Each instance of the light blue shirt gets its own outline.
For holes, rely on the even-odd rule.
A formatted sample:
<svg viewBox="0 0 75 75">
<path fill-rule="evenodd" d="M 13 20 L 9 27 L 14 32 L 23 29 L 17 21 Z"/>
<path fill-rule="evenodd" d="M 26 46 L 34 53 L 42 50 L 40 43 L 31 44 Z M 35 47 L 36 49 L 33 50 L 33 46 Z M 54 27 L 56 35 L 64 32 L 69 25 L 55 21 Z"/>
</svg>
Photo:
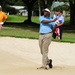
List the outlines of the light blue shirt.
<svg viewBox="0 0 75 75">
<path fill-rule="evenodd" d="M 55 22 L 53 22 L 46 24 L 42 23 L 43 20 L 48 20 L 46 21 L 51 20 L 52 20 L 50 17 L 46 18 L 45 16 L 41 16 L 39 17 L 40 23 L 40 31 L 38 32 L 46 34 L 47 33 L 52 32 L 53 26 L 55 26 Z"/>
</svg>

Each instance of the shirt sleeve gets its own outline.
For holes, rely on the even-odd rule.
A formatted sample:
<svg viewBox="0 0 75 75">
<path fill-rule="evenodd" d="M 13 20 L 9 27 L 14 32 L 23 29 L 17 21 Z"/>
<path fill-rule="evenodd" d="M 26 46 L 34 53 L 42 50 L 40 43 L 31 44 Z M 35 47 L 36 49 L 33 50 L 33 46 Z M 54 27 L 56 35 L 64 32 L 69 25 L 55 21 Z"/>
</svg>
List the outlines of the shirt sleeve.
<svg viewBox="0 0 75 75">
<path fill-rule="evenodd" d="M 62 22 L 64 22 L 64 17 L 62 17 Z"/>
<path fill-rule="evenodd" d="M 53 27 L 56 25 L 55 22 L 52 22 L 51 25 Z"/>
<path fill-rule="evenodd" d="M 5 13 L 4 15 L 4 19 L 7 19 L 7 15 Z"/>
<path fill-rule="evenodd" d="M 39 19 L 40 23 L 41 22 L 44 20 L 43 16 L 40 16 Z"/>
<path fill-rule="evenodd" d="M 53 19 L 56 19 L 56 15 L 53 15 Z"/>
</svg>

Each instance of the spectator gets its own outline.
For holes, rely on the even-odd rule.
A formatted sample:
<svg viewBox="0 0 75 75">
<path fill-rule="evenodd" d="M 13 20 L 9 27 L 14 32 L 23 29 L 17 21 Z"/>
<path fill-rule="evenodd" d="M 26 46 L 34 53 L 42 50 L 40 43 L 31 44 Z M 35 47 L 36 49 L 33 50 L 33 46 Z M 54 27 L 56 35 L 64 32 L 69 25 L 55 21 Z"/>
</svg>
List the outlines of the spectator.
<svg viewBox="0 0 75 75">
<path fill-rule="evenodd" d="M 2 7 L 0 5 L 0 31 L 2 28 L 2 24 L 4 24 L 5 20 L 6 22 L 7 16 L 2 10 Z"/>
<path fill-rule="evenodd" d="M 57 19 L 55 23 L 57 24 L 57 28 L 56 29 L 53 33 L 53 37 L 55 40 L 56 36 L 57 36 L 60 41 L 62 38 L 62 26 L 64 23 L 64 18 L 60 11 L 61 10 L 56 10 L 56 14 L 55 12 L 53 19 L 54 19 L 58 18 Z"/>
</svg>

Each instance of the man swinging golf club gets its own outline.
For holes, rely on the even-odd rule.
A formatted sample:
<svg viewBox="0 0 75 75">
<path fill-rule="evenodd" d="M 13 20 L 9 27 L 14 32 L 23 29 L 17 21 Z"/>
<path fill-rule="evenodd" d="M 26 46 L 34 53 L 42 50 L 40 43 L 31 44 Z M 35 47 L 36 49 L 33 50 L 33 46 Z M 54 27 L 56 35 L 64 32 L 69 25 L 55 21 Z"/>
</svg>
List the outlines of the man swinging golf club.
<svg viewBox="0 0 75 75">
<path fill-rule="evenodd" d="M 49 68 L 52 68 L 52 59 L 49 59 L 48 56 L 48 48 L 51 42 L 52 34 L 52 30 L 56 28 L 56 26 L 55 22 L 51 19 L 50 14 L 51 13 L 49 9 L 47 8 L 45 9 L 44 10 L 44 14 L 42 17 L 41 15 L 39 19 L 40 21 L 40 29 L 39 34 L 40 32 L 39 41 L 39 45 L 42 56 L 42 66 L 39 68 L 37 69 L 46 69 L 47 71 L 48 67 L 46 66 L 49 66 Z"/>
</svg>

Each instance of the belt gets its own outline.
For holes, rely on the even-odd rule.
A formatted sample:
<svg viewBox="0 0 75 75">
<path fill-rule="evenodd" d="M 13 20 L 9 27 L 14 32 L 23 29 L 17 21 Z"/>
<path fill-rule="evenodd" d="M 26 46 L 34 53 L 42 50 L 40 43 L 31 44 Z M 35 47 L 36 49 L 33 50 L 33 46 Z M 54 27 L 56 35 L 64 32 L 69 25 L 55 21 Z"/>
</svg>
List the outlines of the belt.
<svg viewBox="0 0 75 75">
<path fill-rule="evenodd" d="M 48 34 L 53 32 L 48 32 L 50 33 L 39 33 L 42 35 Z"/>
</svg>

